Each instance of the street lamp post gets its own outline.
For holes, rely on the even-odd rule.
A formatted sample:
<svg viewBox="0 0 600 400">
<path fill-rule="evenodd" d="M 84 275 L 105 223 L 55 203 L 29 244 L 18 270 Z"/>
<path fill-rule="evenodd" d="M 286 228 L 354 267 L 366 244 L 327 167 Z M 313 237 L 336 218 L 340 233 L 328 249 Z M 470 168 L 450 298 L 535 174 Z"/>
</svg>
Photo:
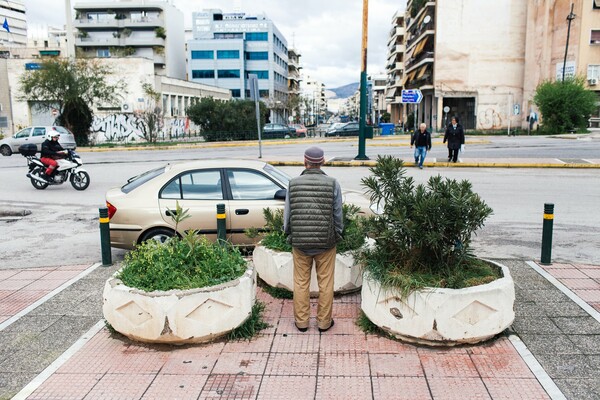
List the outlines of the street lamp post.
<svg viewBox="0 0 600 400">
<path fill-rule="evenodd" d="M 366 112 L 367 100 L 366 96 L 367 92 L 367 55 L 368 33 L 368 0 L 363 0 L 362 40 L 362 59 L 360 83 L 360 104 L 359 127 L 359 134 L 358 155 L 354 158 L 357 160 L 366 160 L 370 159 L 366 155 Z"/>
<path fill-rule="evenodd" d="M 574 5 L 572 2 L 571 7 L 571 9 L 569 15 L 567 16 L 568 26 L 567 36 L 566 43 L 564 59 L 563 63 L 562 78 L 563 83 L 565 79 L 566 66 L 566 62 L 568 50 L 569 41 L 570 37 L 571 22 L 576 16 L 573 12 Z"/>
</svg>

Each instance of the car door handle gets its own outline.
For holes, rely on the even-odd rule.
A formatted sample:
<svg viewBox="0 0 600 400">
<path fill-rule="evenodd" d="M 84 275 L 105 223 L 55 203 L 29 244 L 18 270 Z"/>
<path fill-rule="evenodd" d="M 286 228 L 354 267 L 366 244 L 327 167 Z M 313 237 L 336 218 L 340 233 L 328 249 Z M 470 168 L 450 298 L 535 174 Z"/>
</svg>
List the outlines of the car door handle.
<svg viewBox="0 0 600 400">
<path fill-rule="evenodd" d="M 247 209 L 236 209 L 235 212 L 236 215 L 245 215 L 249 213 L 249 210 Z"/>
<path fill-rule="evenodd" d="M 166 216 L 170 217 L 174 216 L 174 215 L 173 211 L 169 210 L 168 209 L 165 213 Z"/>
</svg>

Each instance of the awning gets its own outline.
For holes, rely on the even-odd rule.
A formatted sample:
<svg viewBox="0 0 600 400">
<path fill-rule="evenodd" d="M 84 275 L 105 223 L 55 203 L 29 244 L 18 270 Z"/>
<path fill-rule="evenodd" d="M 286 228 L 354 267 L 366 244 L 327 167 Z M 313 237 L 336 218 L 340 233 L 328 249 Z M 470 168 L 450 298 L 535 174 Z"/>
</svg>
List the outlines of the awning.
<svg viewBox="0 0 600 400">
<path fill-rule="evenodd" d="M 413 57 L 417 57 L 424 48 L 429 38 L 430 37 L 426 37 L 425 39 L 418 43 L 415 47 L 414 54 L 413 52 Z"/>
<path fill-rule="evenodd" d="M 428 65 L 424 65 L 419 71 L 416 77 L 416 79 L 418 79 L 422 77 L 425 73 L 428 67 Z"/>
</svg>

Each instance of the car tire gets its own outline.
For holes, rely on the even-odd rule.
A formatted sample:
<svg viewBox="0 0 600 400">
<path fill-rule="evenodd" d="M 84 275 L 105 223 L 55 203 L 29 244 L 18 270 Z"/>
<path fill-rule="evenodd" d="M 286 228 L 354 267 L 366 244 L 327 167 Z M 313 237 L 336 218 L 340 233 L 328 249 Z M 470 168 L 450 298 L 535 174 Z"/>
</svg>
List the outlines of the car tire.
<svg viewBox="0 0 600 400">
<path fill-rule="evenodd" d="M 12 149 L 7 145 L 2 145 L 0 148 L 0 154 L 2 154 L 4 156 L 11 156 L 12 154 Z"/>
<path fill-rule="evenodd" d="M 174 230 L 166 228 L 152 228 L 141 235 L 141 236 L 137 243 L 141 243 L 150 240 L 154 240 L 161 243 L 165 243 L 169 238 L 173 237 L 175 233 Z"/>
</svg>

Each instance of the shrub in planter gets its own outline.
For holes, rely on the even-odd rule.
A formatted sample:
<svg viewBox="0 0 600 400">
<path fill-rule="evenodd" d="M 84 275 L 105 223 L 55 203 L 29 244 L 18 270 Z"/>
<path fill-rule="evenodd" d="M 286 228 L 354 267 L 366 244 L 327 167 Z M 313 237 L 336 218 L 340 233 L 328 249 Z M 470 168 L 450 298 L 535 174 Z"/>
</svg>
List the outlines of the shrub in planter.
<svg viewBox="0 0 600 400">
<path fill-rule="evenodd" d="M 399 337 L 448 344 L 477 341 L 492 336 L 506 328 L 513 320 L 514 288 L 508 270 L 504 267 L 476 258 L 470 250 L 471 237 L 493 211 L 473 190 L 470 182 L 432 176 L 426 184 L 416 185 L 413 179 L 407 176 L 402 160 L 389 156 L 380 156 L 375 167 L 370 168 L 372 176 L 362 179 L 372 203 L 379 205 L 381 214 L 371 218 L 368 223 L 369 234 L 375 241 L 374 245 L 363 249 L 357 256 L 364 268 L 367 285 L 363 284 L 362 308 L 366 315 L 375 323 Z M 497 299 L 481 299 L 476 294 L 488 284 Z M 480 330 L 473 335 L 456 320 Z M 491 333 L 480 323 L 487 319 L 491 324 Z M 452 293 L 453 301 L 440 296 L 444 293 Z M 462 296 L 456 290 L 464 290 L 470 294 Z M 445 329 L 452 324 L 452 333 Z M 419 322 L 418 318 L 425 318 L 426 322 Z"/>
<path fill-rule="evenodd" d="M 254 271 L 236 248 L 224 242 L 213 243 L 189 230 L 181 237 L 175 236 L 163 244 L 156 241 L 145 241 L 125 256 L 122 267 L 105 285 L 103 310 L 105 318 L 115 330 L 135 340 L 178 344 L 193 342 L 204 342 L 227 333 L 244 323 L 251 315 L 255 300 L 256 285 Z M 177 209 L 171 212 L 176 224 L 189 216 L 177 203 Z"/>
<path fill-rule="evenodd" d="M 285 289 L 289 291 L 293 290 L 293 266 L 292 249 L 283 230 L 283 209 L 274 210 L 267 208 L 263 210 L 265 221 L 265 233 L 259 245 L 254 249 L 253 256 L 254 264 L 260 277 L 271 287 Z M 343 204 L 342 210 L 343 214 L 344 229 L 342 233 L 342 239 L 338 244 L 336 249 L 337 253 L 334 280 L 334 290 L 337 294 L 357 290 L 363 284 L 359 266 L 354 261 L 353 252 L 364 246 L 366 242 L 365 223 L 365 218 L 359 215 L 360 208 L 350 204 Z M 311 284 L 311 294 L 317 295 L 318 291 L 316 279 L 312 279 Z M 257 229 L 247 230 L 247 235 L 254 237 L 259 233 Z M 313 273 L 313 278 L 317 275 Z"/>
</svg>

